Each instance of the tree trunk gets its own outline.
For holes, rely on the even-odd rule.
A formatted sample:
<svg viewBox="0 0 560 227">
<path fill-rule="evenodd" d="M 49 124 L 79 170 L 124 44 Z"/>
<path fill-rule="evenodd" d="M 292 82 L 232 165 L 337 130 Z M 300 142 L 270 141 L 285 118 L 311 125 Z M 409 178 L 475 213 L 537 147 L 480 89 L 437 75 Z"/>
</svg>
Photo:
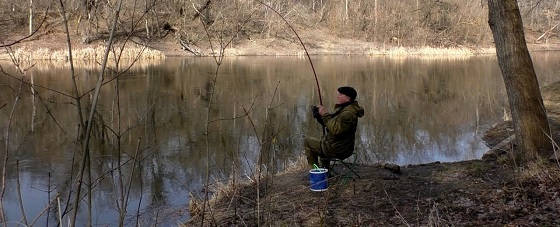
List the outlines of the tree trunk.
<svg viewBox="0 0 560 227">
<path fill-rule="evenodd" d="M 315 0 L 312 0 L 312 11 L 315 12 Z"/>
<path fill-rule="evenodd" d="M 29 7 L 29 34 L 30 36 L 33 32 L 33 0 L 30 0 L 29 3 L 30 4 Z"/>
<path fill-rule="evenodd" d="M 148 25 L 148 21 L 146 17 L 145 21 L 145 25 L 146 35 L 147 39 L 150 39 L 150 31 Z"/>
<path fill-rule="evenodd" d="M 420 22 L 422 18 L 421 13 L 420 15 L 419 0 L 416 0 L 416 10 L 415 8 L 417 17 L 416 21 L 416 25 L 417 27 Z M 417 29 L 418 31 L 420 30 L 418 29 Z"/>
<path fill-rule="evenodd" d="M 348 3 L 349 5 L 348 1 L 349 0 L 345 0 L 345 23 L 348 19 Z"/>
<path fill-rule="evenodd" d="M 376 33 L 375 28 L 377 25 L 377 10 L 378 12 L 377 7 L 377 0 L 374 0 L 374 33 L 375 31 Z"/>
<path fill-rule="evenodd" d="M 32 109 L 31 126 L 31 132 L 34 132 L 34 127 L 36 115 L 36 106 L 35 97 L 36 95 L 34 87 L 34 75 L 32 70 L 30 73 L 30 79 L 31 87 L 30 85 L 32 97 Z"/>
<path fill-rule="evenodd" d="M 528 51 L 525 39 L 522 20 L 516 0 L 488 0 L 489 10 L 489 24 L 493 34 L 499 65 L 501 69 L 509 101 L 518 148 L 518 156 L 526 160 L 548 155 L 551 150 L 551 143 L 545 134 L 550 132 L 548 123 L 540 91 L 538 82 L 531 58 Z"/>
</svg>

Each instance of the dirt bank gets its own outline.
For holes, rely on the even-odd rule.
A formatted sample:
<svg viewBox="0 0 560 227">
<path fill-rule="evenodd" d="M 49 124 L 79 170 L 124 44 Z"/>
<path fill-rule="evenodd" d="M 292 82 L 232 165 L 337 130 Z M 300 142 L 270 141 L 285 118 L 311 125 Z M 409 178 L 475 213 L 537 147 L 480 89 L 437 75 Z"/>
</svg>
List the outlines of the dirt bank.
<svg viewBox="0 0 560 227">
<path fill-rule="evenodd" d="M 515 174 L 513 169 L 496 163 L 477 160 L 454 163 L 435 163 L 402 167 L 399 175 L 378 166 L 359 166 L 359 173 L 362 178 L 353 180 L 342 177 L 334 177 L 329 180 L 330 187 L 327 192 L 311 192 L 308 188 L 307 174 L 304 170 L 287 173 L 274 177 L 267 190 L 261 186 L 260 210 L 261 223 L 270 223 L 274 225 L 333 226 L 344 226 L 355 225 L 360 226 L 409 225 L 500 225 L 504 224 L 523 225 L 560 225 L 560 221 L 557 217 L 560 212 L 559 182 L 541 181 L 536 177 L 530 177 L 527 173 Z M 223 194 L 211 202 L 213 215 L 206 214 L 206 224 L 229 225 L 233 224 L 255 226 L 257 221 L 256 189 L 254 184 L 247 184 Z M 186 225 L 200 225 L 200 208 L 195 206 L 192 219 Z M 552 168 L 555 172 L 548 175 L 559 174 L 558 168 Z M 530 171 L 538 174 L 538 168 Z"/>
</svg>

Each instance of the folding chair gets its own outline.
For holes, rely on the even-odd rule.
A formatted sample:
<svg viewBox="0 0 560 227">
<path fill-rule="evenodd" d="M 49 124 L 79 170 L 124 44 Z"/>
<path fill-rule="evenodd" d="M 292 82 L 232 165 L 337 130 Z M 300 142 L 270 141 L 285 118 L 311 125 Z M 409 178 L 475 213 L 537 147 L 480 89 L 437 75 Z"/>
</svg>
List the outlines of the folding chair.
<svg viewBox="0 0 560 227">
<path fill-rule="evenodd" d="M 338 174 L 334 169 L 336 165 L 341 165 L 345 168 L 349 170 L 345 172 L 345 175 L 346 177 L 349 172 L 353 174 L 352 178 L 354 178 L 355 175 L 357 178 L 361 178 L 357 172 L 356 173 L 357 161 L 357 155 L 354 153 L 353 152 L 350 156 L 344 159 L 333 158 L 329 161 L 333 164 L 330 165 L 333 172 L 333 173 Z M 354 157 L 352 162 L 346 162 L 343 160 L 346 160 L 352 156 Z"/>
</svg>

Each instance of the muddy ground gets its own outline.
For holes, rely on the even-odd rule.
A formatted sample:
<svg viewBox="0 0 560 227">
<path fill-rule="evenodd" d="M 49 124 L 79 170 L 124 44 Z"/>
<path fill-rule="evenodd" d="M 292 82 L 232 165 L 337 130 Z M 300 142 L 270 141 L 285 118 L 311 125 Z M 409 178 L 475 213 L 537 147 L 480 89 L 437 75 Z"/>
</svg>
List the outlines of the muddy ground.
<svg viewBox="0 0 560 227">
<path fill-rule="evenodd" d="M 499 225 L 507 224 L 520 225 L 560 226 L 560 191 L 559 182 L 544 182 L 517 177 L 513 168 L 491 162 L 477 160 L 453 163 L 435 163 L 403 167 L 399 174 L 378 166 L 359 166 L 360 179 L 349 179 L 340 175 L 329 180 L 330 188 L 325 192 L 311 192 L 308 188 L 308 181 L 306 171 L 299 171 L 276 176 L 266 190 L 262 187 L 260 200 L 261 224 L 314 226 L 323 225 L 333 226 L 364 225 L 374 226 L 389 225 Z M 255 183 L 240 187 L 212 202 L 213 218 L 208 212 L 206 223 L 214 225 L 246 225 L 253 226 L 257 225 L 256 210 L 256 192 Z M 189 221 L 187 225 L 198 225 L 200 221 L 200 210 L 192 209 L 194 218 Z M 551 175 L 560 173 L 557 167 Z"/>
</svg>

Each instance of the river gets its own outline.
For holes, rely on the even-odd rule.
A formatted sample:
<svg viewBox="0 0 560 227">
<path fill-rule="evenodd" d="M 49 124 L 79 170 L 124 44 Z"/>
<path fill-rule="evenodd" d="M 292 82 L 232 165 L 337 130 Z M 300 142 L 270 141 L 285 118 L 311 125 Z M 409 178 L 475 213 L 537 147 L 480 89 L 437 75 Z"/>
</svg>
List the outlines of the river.
<svg viewBox="0 0 560 227">
<path fill-rule="evenodd" d="M 118 79 L 118 100 L 115 80 L 102 88 L 93 129 L 91 172 L 93 184 L 93 224 L 102 226 L 118 224 L 117 200 L 128 191 L 128 182 L 132 182 L 128 204 L 127 225 L 134 225 L 139 204 L 139 221 L 143 224 L 173 225 L 189 218 L 187 206 L 191 195 L 201 196 L 205 177 L 208 148 L 211 180 L 214 185 L 233 173 L 245 179 L 256 170 L 255 164 L 262 150 L 262 160 L 271 172 L 280 171 L 303 156 L 303 136 L 321 136 L 321 128 L 311 117 L 310 106 L 319 103 L 312 71 L 304 57 L 233 57 L 225 59 L 220 69 L 216 87 L 212 88 L 215 66 L 213 58 L 169 58 L 155 62 L 140 61 Z M 365 109 L 365 115 L 359 122 L 355 149 L 360 163 L 386 161 L 404 165 L 438 161 L 449 162 L 480 158 L 487 149 L 481 139 L 484 130 L 503 119 L 507 103 L 504 86 L 495 56 L 455 58 L 340 56 L 317 56 L 313 58 L 318 73 L 325 106 L 333 107 L 337 87 L 345 85 L 356 87 L 359 102 Z M 10 226 L 21 220 L 17 191 L 16 160 L 19 160 L 19 175 L 24 208 L 29 222 L 45 208 L 48 200 L 61 193 L 61 208 L 65 209 L 71 173 L 78 173 L 81 147 L 76 141 L 79 123 L 76 107 L 71 98 L 37 87 L 38 94 L 33 98 L 31 88 L 23 86 L 22 98 L 16 106 L 10 130 L 7 186 L 4 205 Z M 73 94 L 72 84 L 66 63 L 43 63 L 37 64 L 25 73 L 27 79 L 33 78 L 34 84 Z M 19 82 L 0 74 L 0 119 L 2 160 L 6 145 L 5 132 Z M 559 80 L 560 52 L 540 52 L 532 54 L 541 86 Z M 80 92 L 84 93 L 94 87 L 99 67 L 95 64 L 77 64 L 76 72 Z M 80 204 L 78 223 L 87 223 L 87 206 L 85 198 Z M 88 94 L 81 98 L 84 112 L 88 112 L 92 97 Z M 49 212 L 49 225 L 56 225 L 55 208 Z M 10 73 L 17 74 L 9 62 L 0 62 Z M 207 112 L 210 120 L 207 147 L 205 134 Z M 209 113 L 208 108 L 211 91 L 215 93 Z M 119 160 L 122 166 L 122 188 L 118 170 Z M 107 80 L 115 76 L 113 66 L 107 75 Z M 37 223 L 46 224 L 46 214 Z M 131 179 L 132 165 L 137 166 Z M 136 165 L 132 157 L 138 157 Z"/>
</svg>

